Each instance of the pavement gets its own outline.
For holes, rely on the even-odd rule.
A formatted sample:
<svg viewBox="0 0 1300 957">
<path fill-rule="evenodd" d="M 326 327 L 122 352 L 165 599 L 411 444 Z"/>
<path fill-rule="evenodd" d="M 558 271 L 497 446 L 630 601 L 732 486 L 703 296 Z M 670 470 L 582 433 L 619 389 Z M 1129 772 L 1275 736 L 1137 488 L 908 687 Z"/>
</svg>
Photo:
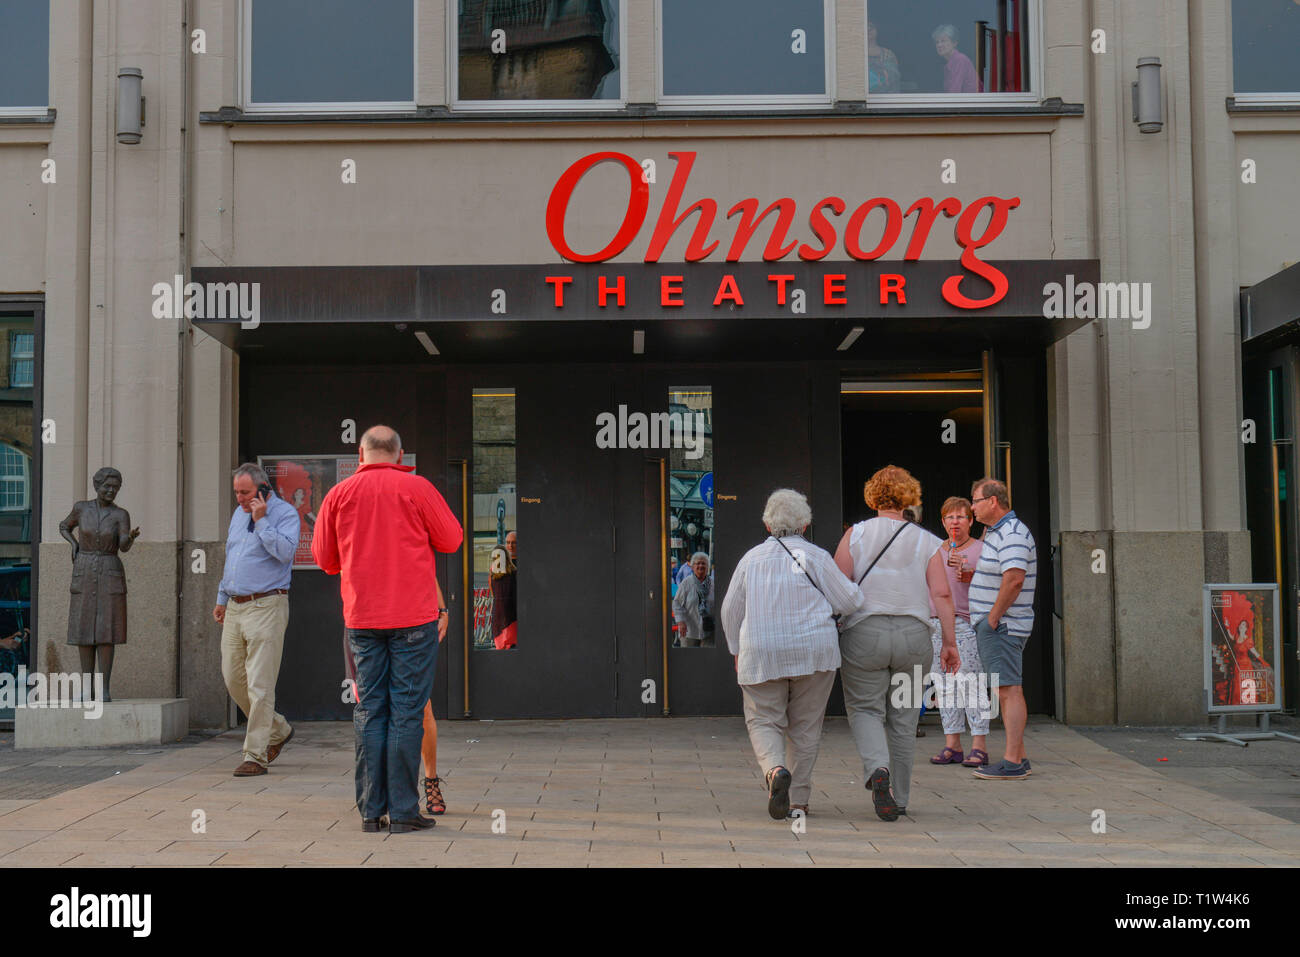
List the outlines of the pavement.
<svg viewBox="0 0 1300 957">
<path fill-rule="evenodd" d="M 943 745 L 940 730 L 932 725 L 919 741 L 908 816 L 889 824 L 875 818 L 845 719 L 827 719 L 808 819 L 777 823 L 766 816 L 766 798 L 741 717 L 667 719 L 440 722 L 439 761 L 448 811 L 429 832 L 363 834 L 353 802 L 353 732 L 350 723 L 304 723 L 266 776 L 234 779 L 242 733 L 196 736 L 163 748 L 40 752 L 12 751 L 12 736 L 0 736 L 0 789 L 0 834 L 0 866 L 274 866 L 662 866 L 1247 867 L 1300 865 L 1300 823 L 1251 803 L 1292 814 L 1300 805 L 1299 744 L 1260 741 L 1249 747 L 1175 741 L 1173 730 L 1091 729 L 1086 734 L 1045 718 L 1031 720 L 1026 739 L 1035 774 L 1022 782 L 985 782 L 958 766 L 931 766 L 927 757 Z M 1242 776 L 1212 770 L 1247 754 L 1259 771 Z M 1169 762 L 1158 762 L 1142 748 L 1168 751 Z M 993 732 L 991 753 L 1000 753 L 1000 732 Z"/>
</svg>

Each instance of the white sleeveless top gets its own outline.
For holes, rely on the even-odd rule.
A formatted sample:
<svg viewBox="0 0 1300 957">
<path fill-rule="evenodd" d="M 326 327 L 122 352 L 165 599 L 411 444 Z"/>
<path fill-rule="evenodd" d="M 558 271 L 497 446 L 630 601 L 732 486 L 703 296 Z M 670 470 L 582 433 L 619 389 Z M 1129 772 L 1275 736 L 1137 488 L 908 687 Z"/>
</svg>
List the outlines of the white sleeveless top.
<svg viewBox="0 0 1300 957">
<path fill-rule="evenodd" d="M 844 627 L 849 627 L 871 615 L 911 616 L 928 625 L 931 617 L 928 585 L 926 579 L 926 566 L 942 543 L 941 539 L 917 525 L 889 518 L 877 517 L 854 525 L 851 531 L 849 545 L 854 564 L 853 581 L 857 581 L 901 525 L 907 525 L 876 564 L 860 587 L 866 599 L 862 610 L 844 621 Z"/>
</svg>

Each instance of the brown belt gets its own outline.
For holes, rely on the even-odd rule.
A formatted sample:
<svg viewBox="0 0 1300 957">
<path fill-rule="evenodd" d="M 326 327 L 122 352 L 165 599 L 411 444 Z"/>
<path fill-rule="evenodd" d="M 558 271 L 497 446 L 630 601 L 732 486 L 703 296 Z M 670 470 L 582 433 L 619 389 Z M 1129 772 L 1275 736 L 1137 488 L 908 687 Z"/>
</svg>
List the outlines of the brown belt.
<svg viewBox="0 0 1300 957">
<path fill-rule="evenodd" d="M 260 592 L 249 595 L 243 596 L 232 595 L 228 596 L 230 600 L 241 604 L 265 597 L 282 594 L 287 595 L 289 589 L 275 589 L 270 591 Z"/>
</svg>

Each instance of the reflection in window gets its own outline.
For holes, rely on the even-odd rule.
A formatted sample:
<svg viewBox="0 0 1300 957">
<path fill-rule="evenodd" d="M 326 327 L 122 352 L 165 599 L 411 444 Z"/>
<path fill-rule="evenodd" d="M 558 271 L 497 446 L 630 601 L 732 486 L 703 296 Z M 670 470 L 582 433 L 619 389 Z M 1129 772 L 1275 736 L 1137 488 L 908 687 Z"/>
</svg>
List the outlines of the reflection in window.
<svg viewBox="0 0 1300 957">
<path fill-rule="evenodd" d="M 34 382 L 34 334 L 29 332 L 11 332 L 9 339 L 9 388 L 33 387 Z"/>
<path fill-rule="evenodd" d="M 695 0 L 662 0 L 662 38 L 661 63 L 664 96 L 827 96 L 825 9 L 824 0 L 711 0 L 706 4 Z"/>
<path fill-rule="evenodd" d="M 458 23 L 458 86 L 459 100 L 617 100 L 621 98 L 619 39 L 620 0 L 460 0 Z"/>
<path fill-rule="evenodd" d="M 714 547 L 714 506 L 712 408 L 712 391 L 710 386 L 684 386 L 670 388 L 668 426 L 671 438 L 669 457 L 669 524 L 670 584 L 675 634 L 673 647 L 713 647 L 716 638 L 713 565 Z"/>
<path fill-rule="evenodd" d="M 1300 60 L 1296 57 L 1300 41 L 1300 6 L 1292 0 L 1232 0 L 1232 32 L 1234 91 L 1238 93 L 1290 93 L 1300 95 Z"/>
<path fill-rule="evenodd" d="M 30 314 L 20 315 L 0 315 L 0 348 L 9 348 L 10 356 L 0 356 L 0 375 L 8 372 L 9 382 L 0 382 L 0 675 L 16 676 L 19 666 L 31 666 L 31 630 L 32 455 L 34 451 L 33 397 L 31 391 L 16 393 L 14 389 L 32 387 L 31 368 L 34 363 L 34 320 Z M 0 720 L 12 720 L 13 710 L 0 706 Z M 4 13 L 0 13 L 0 49 L 4 48 L 6 40 L 3 34 Z M 19 364 L 15 381 L 15 351 Z"/>
<path fill-rule="evenodd" d="M 353 104 L 413 103 L 415 98 L 414 75 L 414 0 L 279 0 L 251 0 L 251 98 L 254 104 L 348 103 Z"/>
<path fill-rule="evenodd" d="M 516 527 L 516 467 L 515 392 L 513 388 L 484 388 L 474 390 L 472 400 L 472 482 L 473 500 L 472 567 L 474 606 L 473 646 L 477 649 L 505 649 L 517 647 L 517 615 L 516 570 L 518 558 L 518 541 Z"/>
<path fill-rule="evenodd" d="M 1022 92 L 1029 91 L 1029 0 L 913 0 L 905 5 L 876 0 L 868 4 L 867 60 L 869 93 L 960 94 Z"/>
<path fill-rule="evenodd" d="M 49 44 L 50 20 L 48 0 L 5 0 L 0 6 L 0 109 L 47 107 L 49 102 Z"/>
</svg>

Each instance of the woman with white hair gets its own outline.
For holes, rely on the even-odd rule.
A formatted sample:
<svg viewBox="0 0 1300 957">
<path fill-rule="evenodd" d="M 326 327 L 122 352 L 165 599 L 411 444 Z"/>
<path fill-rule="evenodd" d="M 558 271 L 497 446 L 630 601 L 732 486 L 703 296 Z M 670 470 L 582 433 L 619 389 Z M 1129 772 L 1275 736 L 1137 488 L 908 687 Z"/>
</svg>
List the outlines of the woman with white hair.
<svg viewBox="0 0 1300 957">
<path fill-rule="evenodd" d="M 709 556 L 703 552 L 697 552 L 691 556 L 690 566 L 693 573 L 684 578 L 678 588 L 673 600 L 673 614 L 677 627 L 679 640 L 682 647 L 713 647 L 715 630 L 713 612 L 715 606 L 714 578 L 711 573 Z"/>
<path fill-rule="evenodd" d="M 813 518 L 805 496 L 793 490 L 781 488 L 769 496 L 762 519 L 771 537 L 743 555 L 732 577 L 722 607 L 722 626 L 731 652 L 737 656 L 737 680 L 741 687 L 748 732 L 769 792 L 768 813 L 781 821 L 795 808 L 807 813 L 825 708 L 841 660 L 835 615 L 850 614 L 860 608 L 864 600 L 859 589 L 839 572 L 830 554 L 801 537 Z"/>
</svg>

